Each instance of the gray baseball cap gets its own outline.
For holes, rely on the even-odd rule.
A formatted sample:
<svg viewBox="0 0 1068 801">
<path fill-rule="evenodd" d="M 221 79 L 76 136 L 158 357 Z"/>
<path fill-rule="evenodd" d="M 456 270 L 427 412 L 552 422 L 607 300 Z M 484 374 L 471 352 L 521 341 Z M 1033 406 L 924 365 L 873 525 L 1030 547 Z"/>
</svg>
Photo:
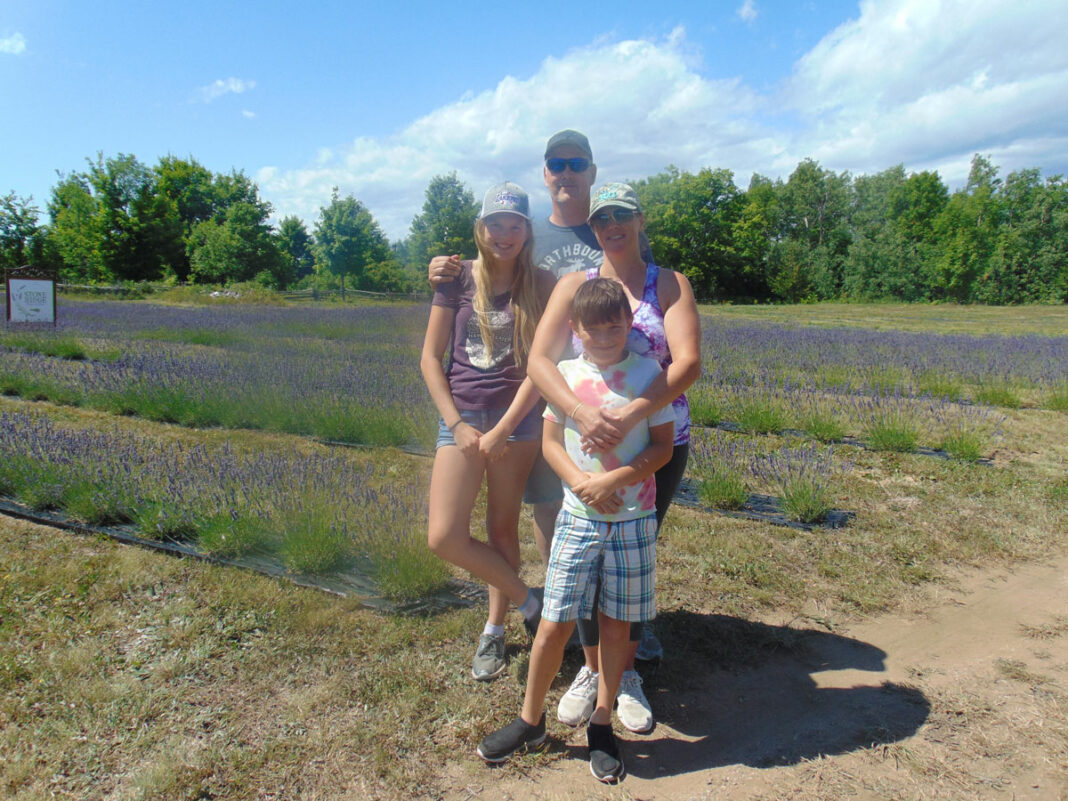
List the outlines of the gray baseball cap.
<svg viewBox="0 0 1068 801">
<path fill-rule="evenodd" d="M 602 208 L 616 206 L 630 209 L 641 214 L 641 208 L 638 196 L 634 189 L 626 183 L 615 182 L 605 184 L 594 191 L 592 195 L 590 214 L 590 219 Z"/>
<path fill-rule="evenodd" d="M 493 214 L 505 212 L 519 215 L 528 220 L 530 219 L 529 197 L 524 189 L 515 183 L 507 181 L 491 188 L 486 192 L 478 219 L 484 219 Z"/>
<path fill-rule="evenodd" d="M 570 129 L 566 129 L 556 133 L 550 137 L 547 143 L 544 157 L 548 158 L 553 150 L 557 147 L 564 145 L 570 145 L 579 149 L 592 161 L 593 157 L 589 142 L 586 136 L 580 132 Z"/>
</svg>

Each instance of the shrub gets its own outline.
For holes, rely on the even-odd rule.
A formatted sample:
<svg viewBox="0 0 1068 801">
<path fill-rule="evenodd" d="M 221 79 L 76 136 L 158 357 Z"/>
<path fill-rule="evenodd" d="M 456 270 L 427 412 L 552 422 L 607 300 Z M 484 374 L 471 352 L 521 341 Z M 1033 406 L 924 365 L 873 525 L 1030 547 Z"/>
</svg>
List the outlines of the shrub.
<svg viewBox="0 0 1068 801">
<path fill-rule="evenodd" d="M 940 444 L 941 449 L 958 460 L 969 462 L 974 462 L 981 458 L 984 440 L 977 432 L 958 427 L 957 430 L 947 435 Z"/>
<path fill-rule="evenodd" d="M 841 440 L 845 435 L 844 426 L 832 416 L 814 412 L 802 421 L 802 428 L 814 438 L 822 442 L 832 442 Z"/>
<path fill-rule="evenodd" d="M 978 402 L 988 405 L 1015 409 L 1021 406 L 1021 399 L 1007 382 L 992 382 L 980 386 L 975 398 Z"/>
<path fill-rule="evenodd" d="M 868 446 L 875 451 L 910 452 L 915 451 L 919 438 L 919 430 L 914 418 L 906 411 L 900 408 L 888 408 L 884 407 L 876 410 L 869 418 L 865 427 L 864 436 Z"/>
<path fill-rule="evenodd" d="M 785 426 L 785 415 L 781 407 L 777 403 L 758 399 L 744 401 L 738 409 L 738 423 L 746 432 L 762 434 L 779 432 Z"/>
<path fill-rule="evenodd" d="M 262 521 L 239 515 L 233 511 L 216 514 L 203 521 L 197 529 L 196 535 L 198 544 L 209 553 L 224 557 L 240 556 L 264 548 L 268 539 L 266 529 Z"/>
<path fill-rule="evenodd" d="M 1055 411 L 1068 412 L 1068 382 L 1064 382 L 1058 387 L 1052 389 L 1046 399 L 1045 403 L 1045 407 Z"/>
<path fill-rule="evenodd" d="M 703 477 L 699 484 L 698 493 L 699 497 L 703 503 L 712 508 L 732 510 L 741 508 L 748 498 L 748 491 L 743 477 L 737 470 L 722 466 L 713 468 L 709 474 Z"/>
</svg>

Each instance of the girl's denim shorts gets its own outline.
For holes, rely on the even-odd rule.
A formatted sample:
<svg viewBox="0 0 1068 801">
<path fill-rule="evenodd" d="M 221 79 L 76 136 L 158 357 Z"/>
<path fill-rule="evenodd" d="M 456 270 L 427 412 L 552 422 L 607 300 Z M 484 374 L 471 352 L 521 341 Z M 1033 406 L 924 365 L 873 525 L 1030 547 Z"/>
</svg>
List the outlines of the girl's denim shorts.
<svg viewBox="0 0 1068 801">
<path fill-rule="evenodd" d="M 527 441 L 540 439 L 542 427 L 542 411 L 541 404 L 537 404 L 520 422 L 516 428 L 508 438 L 509 442 Z M 497 424 L 507 411 L 507 407 L 481 410 L 460 410 L 461 420 L 483 433 L 487 432 Z M 447 427 L 443 419 L 439 417 L 439 425 L 436 448 L 456 444 L 453 434 Z"/>
</svg>

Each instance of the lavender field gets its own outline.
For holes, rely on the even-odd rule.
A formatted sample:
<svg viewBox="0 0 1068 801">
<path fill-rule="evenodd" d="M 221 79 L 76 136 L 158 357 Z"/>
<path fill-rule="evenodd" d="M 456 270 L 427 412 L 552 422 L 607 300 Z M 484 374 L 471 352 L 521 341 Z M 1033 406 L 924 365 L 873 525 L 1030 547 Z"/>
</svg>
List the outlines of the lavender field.
<svg viewBox="0 0 1068 801">
<path fill-rule="evenodd" d="M 416 366 L 426 311 L 416 306 L 363 307 L 344 309 L 318 309 L 233 305 L 206 308 L 111 302 L 66 302 L 55 334 L 0 334 L 0 392 L 197 427 L 258 428 L 363 444 L 409 446 L 430 444 L 435 415 Z"/>
<path fill-rule="evenodd" d="M 771 493 L 796 520 L 817 521 L 832 507 L 835 483 L 850 472 L 855 449 L 903 453 L 925 450 L 962 463 L 978 462 L 1004 437 L 1002 422 L 1010 410 L 1027 407 L 1062 416 L 1068 407 L 1068 336 L 975 336 L 813 327 L 724 319 L 711 310 L 702 315 L 704 374 L 690 394 L 695 423 L 716 428 L 696 428 L 689 471 L 708 507 L 730 509 L 741 505 L 751 492 Z M 397 446 L 429 453 L 437 417 L 418 372 L 418 353 L 428 308 L 415 304 L 315 307 L 228 305 L 201 307 L 63 299 L 55 332 L 0 331 L 0 394 L 204 429 L 257 429 L 367 446 Z M 43 413 L 7 413 L 0 421 L 0 492 L 35 508 L 60 508 L 80 519 L 134 524 L 146 537 L 193 539 L 208 551 L 228 555 L 267 548 L 299 572 L 325 572 L 363 560 L 387 585 L 421 592 L 446 579 L 423 545 L 425 478 L 418 470 L 387 478 L 369 462 L 358 470 L 340 456 L 237 452 L 224 446 L 188 448 L 122 432 L 54 425 Z M 411 564 L 411 575 L 390 578 L 388 564 Z"/>
</svg>

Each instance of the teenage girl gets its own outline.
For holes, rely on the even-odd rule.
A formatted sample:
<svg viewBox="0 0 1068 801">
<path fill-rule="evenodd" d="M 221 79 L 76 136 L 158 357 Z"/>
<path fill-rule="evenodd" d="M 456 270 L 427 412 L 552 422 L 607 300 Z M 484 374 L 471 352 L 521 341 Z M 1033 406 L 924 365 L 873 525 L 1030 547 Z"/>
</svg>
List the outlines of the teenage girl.
<svg viewBox="0 0 1068 801">
<path fill-rule="evenodd" d="M 552 275 L 533 266 L 529 198 L 521 187 L 507 181 L 487 191 L 474 231 L 479 257 L 464 263 L 459 278 L 436 287 L 421 358 L 421 372 L 441 417 L 430 490 L 428 543 L 439 557 L 472 573 L 489 584 L 489 616 L 472 662 L 472 677 L 483 682 L 495 679 L 504 669 L 504 623 L 510 602 L 518 607 L 530 632 L 537 628 L 541 601 L 519 576 L 518 522 L 524 485 L 540 446 L 541 418 L 538 393 L 526 375 L 526 363 L 536 327 L 554 283 Z M 485 476 L 487 491 L 486 542 L 471 537 L 470 517 Z M 452 351 L 446 367 L 442 364 L 446 350 Z"/>
</svg>

